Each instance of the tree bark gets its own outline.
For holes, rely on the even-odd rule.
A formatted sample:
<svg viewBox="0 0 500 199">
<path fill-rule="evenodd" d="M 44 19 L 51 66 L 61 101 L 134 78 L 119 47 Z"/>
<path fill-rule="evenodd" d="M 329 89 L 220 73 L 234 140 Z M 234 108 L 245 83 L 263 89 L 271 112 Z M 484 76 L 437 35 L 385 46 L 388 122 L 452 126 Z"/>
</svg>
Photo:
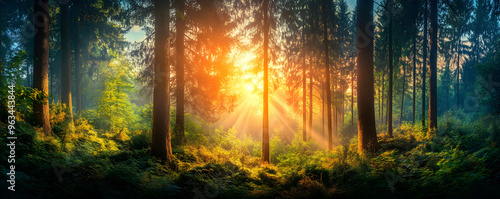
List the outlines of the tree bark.
<svg viewBox="0 0 500 199">
<path fill-rule="evenodd" d="M 325 18 L 328 16 L 326 6 L 327 8 L 327 0 L 323 0 L 323 7 L 324 5 L 323 13 L 324 35 L 323 33 L 324 39 L 324 43 L 325 65 L 326 88 L 327 94 L 327 117 L 328 125 L 327 123 L 328 129 L 328 149 L 331 150 L 333 149 L 332 127 L 332 113 L 330 89 L 330 75 L 329 56 L 328 35 L 328 20 Z"/>
<path fill-rule="evenodd" d="M 155 34 L 155 45 L 154 49 L 155 59 L 154 87 L 153 106 L 153 119 L 152 136 L 151 151 L 154 156 L 165 159 L 169 162 L 172 158 L 171 138 L 170 127 L 170 90 L 169 86 L 170 78 L 169 55 L 170 55 L 169 21 L 169 1 L 159 0 L 154 0 Z"/>
<path fill-rule="evenodd" d="M 430 63 L 430 85 L 429 92 L 430 90 L 429 99 L 429 130 L 434 131 L 437 127 L 437 41 L 438 22 L 437 20 L 438 16 L 437 15 L 437 0 L 431 0 L 431 33 L 430 31 L 431 37 Z"/>
<path fill-rule="evenodd" d="M 46 135 L 52 135 L 52 130 L 50 124 L 49 117 L 48 90 L 49 92 L 48 83 L 49 59 L 49 5 L 48 0 L 34 0 L 34 23 L 38 31 L 35 35 L 34 40 L 34 61 L 33 84 L 33 88 L 41 92 L 42 97 L 34 101 L 33 108 L 36 126 L 42 126 Z"/>
<path fill-rule="evenodd" d="M 428 21 L 428 0 L 423 0 L 425 1 L 424 6 L 424 28 L 423 32 L 424 32 L 423 50 L 422 77 L 422 102 L 421 119 L 422 127 L 426 127 L 425 122 L 426 93 L 426 81 L 427 65 L 426 67 L 427 61 L 427 48 L 428 42 L 427 37 L 427 33 L 428 27 L 427 29 L 428 24 L 427 19 Z"/>
<path fill-rule="evenodd" d="M 388 77 L 389 75 L 389 83 L 388 94 L 387 101 L 388 99 L 387 106 L 387 123 L 388 125 L 387 130 L 390 137 L 394 136 L 393 135 L 393 127 L 392 129 L 393 122 L 392 117 L 393 109 L 392 111 L 393 105 L 393 55 L 393 51 L 392 24 L 393 24 L 392 20 L 392 14 L 390 14 L 391 16 L 389 23 L 389 72 Z M 390 2 L 389 5 L 389 11 L 392 7 L 391 3 Z"/>
<path fill-rule="evenodd" d="M 402 125 L 403 116 L 404 108 L 404 101 L 405 93 L 406 77 L 406 61 L 403 65 L 403 80 L 402 97 L 401 109 L 400 120 L 400 128 Z"/>
<path fill-rule="evenodd" d="M 302 58 L 302 64 L 303 74 L 302 78 L 303 82 L 303 122 L 303 140 L 304 142 L 307 141 L 307 101 L 306 97 L 307 93 L 307 88 L 306 80 L 307 76 L 306 73 L 305 54 L 305 38 L 304 30 L 303 32 L 303 46 L 304 46 L 303 50 L 304 50 Z"/>
<path fill-rule="evenodd" d="M 268 109 L 268 56 L 269 34 L 269 12 L 268 14 L 269 0 L 264 0 L 263 5 L 263 15 L 264 13 L 263 20 L 264 24 L 263 25 L 263 32 L 264 30 L 263 36 L 264 42 L 263 40 L 264 60 L 263 66 L 264 74 L 264 85 L 263 104 L 264 102 L 263 109 L 263 122 L 262 155 L 262 161 L 269 163 L 270 159 L 269 142 L 269 132 Z"/>
<path fill-rule="evenodd" d="M 351 89 L 351 93 L 352 91 L 351 96 L 351 127 L 354 127 L 354 76 L 355 72 L 354 69 L 354 65 L 352 70 Z"/>
<path fill-rule="evenodd" d="M 61 12 L 61 73 L 61 83 L 62 95 L 61 97 L 62 103 L 66 105 L 67 110 L 66 114 L 66 118 L 70 123 L 70 125 L 73 125 L 72 99 L 71 92 L 71 46 L 69 19 L 69 0 L 68 2 L 60 4 Z"/>
<path fill-rule="evenodd" d="M 185 4 L 184 0 L 177 0 L 176 29 L 176 84 L 177 82 L 176 91 L 176 112 L 175 129 L 176 137 L 178 144 L 182 145 L 184 142 L 184 80 L 184 48 L 185 26 L 185 21 L 184 10 Z"/>
<path fill-rule="evenodd" d="M 357 34 L 356 38 L 357 48 L 358 77 L 357 82 L 357 94 L 358 100 L 357 104 L 358 108 L 358 144 L 359 152 L 362 153 L 365 151 L 376 151 L 378 147 L 377 135 L 375 126 L 374 103 L 374 91 L 373 68 L 373 31 L 374 27 L 373 22 L 373 1 L 369 0 L 357 0 Z"/>
<path fill-rule="evenodd" d="M 412 100 L 413 98 L 412 113 L 412 124 L 415 124 L 415 115 L 416 111 L 415 107 L 416 101 L 416 64 L 417 60 L 416 53 L 416 43 L 417 29 L 415 29 L 415 33 L 413 36 L 413 69 L 412 74 L 413 84 L 412 88 L 413 90 L 413 95 Z"/>
<path fill-rule="evenodd" d="M 385 68 L 383 69 L 381 70 L 383 70 L 382 79 L 382 101 L 381 110 L 382 108 L 381 113 L 382 111 L 381 116 L 381 120 L 382 122 L 380 123 L 385 123 L 384 118 L 388 118 L 386 117 L 384 117 L 384 110 L 383 106 L 384 108 L 385 96 L 385 78 L 386 72 Z"/>
<path fill-rule="evenodd" d="M 309 75 L 309 81 L 310 79 L 309 86 L 309 115 L 308 134 L 310 137 L 313 133 L 312 127 L 313 113 L 313 75 L 314 72 L 313 71 L 312 56 L 310 56 Z"/>
<path fill-rule="evenodd" d="M 458 39 L 457 52 L 457 67 L 456 71 L 457 75 L 456 87 L 457 87 L 456 91 L 456 95 L 457 109 L 460 109 L 460 93 L 459 95 L 460 87 L 460 49 L 460 38 L 457 38 Z M 459 32 L 458 37 L 460 37 L 461 34 Z"/>
<path fill-rule="evenodd" d="M 78 112 L 82 110 L 82 91 L 81 87 L 82 71 L 82 62 L 81 55 L 82 57 L 80 30 L 80 26 L 79 28 L 80 23 L 79 18 L 80 8 L 78 5 L 74 5 L 76 6 L 75 11 L 75 22 L 74 26 L 75 30 L 75 56 L 74 54 L 75 60 L 75 86 L 76 90 L 75 95 L 75 101 L 76 111 Z"/>
<path fill-rule="evenodd" d="M 306 72 L 305 55 L 305 51 L 302 53 L 304 53 L 302 59 L 303 79 L 302 77 L 303 83 L 303 140 L 304 142 L 307 141 L 307 97 L 306 99 L 307 93 L 307 88 L 306 79 L 307 77 Z M 304 50 L 305 48 L 305 38 L 304 40 Z M 304 32 L 303 35 L 304 37 Z"/>
</svg>

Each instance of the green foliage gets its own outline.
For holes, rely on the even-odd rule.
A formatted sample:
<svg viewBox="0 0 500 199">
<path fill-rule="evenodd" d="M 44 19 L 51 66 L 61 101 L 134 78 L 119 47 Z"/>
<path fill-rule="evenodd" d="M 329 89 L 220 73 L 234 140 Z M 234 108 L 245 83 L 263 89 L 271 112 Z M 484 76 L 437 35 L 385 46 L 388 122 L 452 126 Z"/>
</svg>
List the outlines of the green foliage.
<svg viewBox="0 0 500 199">
<path fill-rule="evenodd" d="M 96 120 L 93 121 L 99 128 L 107 130 L 112 133 L 116 133 L 128 130 L 128 126 L 134 122 L 134 112 L 135 104 L 131 103 L 129 98 L 129 94 L 134 88 L 132 81 L 132 77 L 129 71 L 130 67 L 126 61 L 122 60 L 113 60 L 108 66 L 107 70 L 103 72 L 104 76 L 104 81 L 101 86 L 99 97 L 97 101 Z"/>
<path fill-rule="evenodd" d="M 451 192 L 468 188 L 479 182 L 486 182 L 492 172 L 499 170 L 500 152 L 495 143 L 498 119 L 492 116 L 471 120 L 462 118 L 465 114 L 459 112 L 448 114 L 440 118 L 440 128 L 436 137 L 429 137 L 421 126 L 405 124 L 390 138 L 384 135 L 379 136 L 381 151 L 364 157 L 357 154 L 357 138 L 353 137 L 350 142 L 336 147 L 330 152 L 313 140 L 303 142 L 299 131 L 290 144 L 285 143 L 281 132 L 275 132 L 270 140 L 272 164 L 261 164 L 261 142 L 250 138 L 238 139 L 236 129 L 217 128 L 191 115 L 186 115 L 186 136 L 189 142 L 180 148 L 173 144 L 174 161 L 168 162 L 152 157 L 149 151 L 151 140 L 151 104 L 134 110 L 132 117 L 137 124 L 134 131 L 126 133 L 130 140 L 120 141 L 106 129 L 95 126 L 98 113 L 93 109 L 75 115 L 73 132 L 62 134 L 65 110 L 64 105 L 52 104 L 51 109 L 51 122 L 57 132 L 52 136 L 43 137 L 24 118 L 19 118 L 18 138 L 23 140 L 18 149 L 20 170 L 27 171 L 20 174 L 20 182 L 34 190 L 44 190 L 47 194 L 38 197 L 51 197 L 52 185 L 58 184 L 59 195 L 70 196 L 76 193 L 88 196 L 129 197 L 182 197 L 253 198 L 257 197 L 278 198 L 317 198 L 340 197 L 354 198 L 381 197 L 413 197 L 424 198 L 444 191 Z M 58 174 L 47 171 L 59 171 L 64 183 L 59 182 Z M 8 151 L 2 147 L 0 155 L 7 155 Z M 0 168 L 4 170 L 9 166 L 2 162 Z M 0 141 L 5 141 L 5 136 L 1 136 Z M 29 115 L 20 113 L 20 117 Z"/>
</svg>

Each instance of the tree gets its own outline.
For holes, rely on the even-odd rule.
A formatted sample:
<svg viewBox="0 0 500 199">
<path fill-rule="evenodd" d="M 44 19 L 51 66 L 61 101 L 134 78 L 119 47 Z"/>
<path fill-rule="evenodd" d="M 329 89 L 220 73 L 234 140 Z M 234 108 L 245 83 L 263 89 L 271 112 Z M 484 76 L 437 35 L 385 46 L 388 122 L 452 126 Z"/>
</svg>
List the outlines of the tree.
<svg viewBox="0 0 500 199">
<path fill-rule="evenodd" d="M 70 121 L 70 126 L 74 125 L 73 124 L 72 102 L 71 93 L 71 48 L 69 20 L 70 20 L 69 13 L 69 2 L 65 2 L 60 4 L 61 12 L 61 68 L 61 83 L 62 93 L 61 99 L 62 103 L 66 105 L 67 110 L 66 115 L 66 120 Z"/>
<path fill-rule="evenodd" d="M 428 43 L 427 38 L 427 33 L 428 27 L 427 29 L 428 21 L 427 23 L 428 15 L 428 0 L 423 0 L 425 1 L 424 6 L 424 24 L 423 33 L 424 37 L 423 42 L 422 48 L 423 46 L 422 70 L 422 104 L 421 117 L 422 127 L 425 127 L 425 108 L 426 102 L 425 104 L 426 98 L 426 93 L 425 89 L 426 85 L 426 76 L 427 70 L 426 72 L 427 66 L 426 67 L 427 61 L 427 47 Z"/>
<path fill-rule="evenodd" d="M 323 0 L 323 12 L 324 36 L 324 43 L 325 65 L 325 70 L 326 68 L 325 74 L 326 80 L 327 102 L 326 100 L 327 105 L 327 109 L 328 131 L 328 149 L 331 150 L 333 149 L 332 128 L 332 115 L 331 104 L 330 85 L 330 74 L 329 57 L 329 53 L 328 32 L 328 22 L 327 17 L 328 15 L 327 10 L 328 12 L 327 0 Z"/>
<path fill-rule="evenodd" d="M 358 104 L 357 102 L 358 110 L 358 147 L 360 152 L 367 151 L 374 151 L 378 148 L 378 144 L 375 124 L 374 101 L 374 91 L 373 68 L 373 40 L 374 42 L 373 33 L 374 29 L 373 22 L 373 1 L 369 0 L 357 0 L 357 24 L 356 22 L 357 30 L 356 40 L 358 53 L 357 56 L 358 69 L 357 74 L 357 92 Z"/>
<path fill-rule="evenodd" d="M 437 127 L 437 41 L 437 33 L 438 27 L 437 14 L 437 0 L 431 0 L 431 28 L 430 33 L 431 39 L 430 62 L 430 81 L 429 92 L 430 90 L 429 97 L 429 130 L 435 131 Z"/>
<path fill-rule="evenodd" d="M 171 138 L 170 129 L 170 90 L 169 86 L 170 78 L 169 60 L 168 60 L 170 52 L 169 21 L 170 10 L 169 7 L 170 2 L 162 0 L 154 0 L 155 34 L 155 46 L 154 50 L 155 60 L 154 71 L 155 69 L 154 78 L 153 115 L 152 137 L 151 150 L 154 156 L 166 159 L 169 162 L 172 158 Z"/>
<path fill-rule="evenodd" d="M 263 89 L 264 87 L 263 100 L 263 126 L 262 149 L 262 160 L 265 162 L 269 162 L 270 158 L 269 145 L 269 132 L 268 109 L 268 56 L 269 34 L 269 11 L 268 13 L 269 5 L 269 0 L 264 0 L 262 5 L 263 19 L 263 58 L 264 82 Z"/>
<path fill-rule="evenodd" d="M 80 34 L 80 6 L 81 5 L 76 2 L 73 3 L 74 9 L 74 15 L 73 20 L 74 28 L 74 55 L 75 63 L 74 67 L 75 69 L 75 102 L 76 110 L 77 112 L 82 110 L 82 91 L 81 86 L 82 88 L 82 54 L 81 43 L 82 45 Z"/>
<path fill-rule="evenodd" d="M 393 131 L 392 126 L 393 122 L 392 117 L 393 109 L 392 111 L 393 105 L 393 75 L 394 77 L 393 70 L 393 61 L 394 63 L 393 56 L 393 27 L 392 29 L 393 23 L 393 16 L 391 12 L 392 6 L 392 0 L 388 0 L 389 24 L 388 28 L 389 34 L 388 44 L 389 56 L 389 75 L 388 73 L 389 79 L 389 84 L 387 100 L 388 100 L 387 105 L 387 121 L 388 125 L 387 130 L 390 137 L 392 137 Z"/>
<path fill-rule="evenodd" d="M 179 144 L 183 145 L 184 139 L 184 78 L 184 50 L 185 24 L 185 18 L 184 9 L 185 5 L 184 0 L 176 1 L 177 5 L 176 14 L 176 109 L 175 132 L 176 138 Z"/>
<path fill-rule="evenodd" d="M 303 99 L 302 97 L 303 103 L 303 141 L 307 141 L 307 125 L 306 127 L 307 118 L 306 103 L 307 105 L 306 96 L 307 89 L 306 86 L 306 66 L 305 62 L 306 54 L 304 51 L 302 54 L 302 80 L 303 88 L 302 86 L 303 92 Z M 306 43 L 305 24 L 305 15 L 306 9 L 303 9 L 302 12 L 302 37 L 301 37 L 303 45 L 303 51 L 306 47 Z"/>
<path fill-rule="evenodd" d="M 33 83 L 33 88 L 40 92 L 39 96 L 35 101 L 34 99 L 33 109 L 35 116 L 35 123 L 37 126 L 41 126 L 46 134 L 50 135 L 52 130 L 50 125 L 49 116 L 48 91 L 49 91 L 48 82 L 49 58 L 49 5 L 48 0 L 34 0 L 34 24 L 36 24 L 37 33 L 35 34 L 34 41 L 34 60 Z"/>
</svg>

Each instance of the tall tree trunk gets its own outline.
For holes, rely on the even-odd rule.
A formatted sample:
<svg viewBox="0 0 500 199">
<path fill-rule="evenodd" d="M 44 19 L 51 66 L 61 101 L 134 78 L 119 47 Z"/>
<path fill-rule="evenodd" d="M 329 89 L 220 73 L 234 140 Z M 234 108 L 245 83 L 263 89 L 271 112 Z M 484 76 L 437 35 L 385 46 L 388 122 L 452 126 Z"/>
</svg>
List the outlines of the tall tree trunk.
<svg viewBox="0 0 500 199">
<path fill-rule="evenodd" d="M 457 67 L 456 71 L 457 75 L 456 88 L 457 86 L 456 93 L 456 97 L 457 109 L 460 109 L 460 99 L 459 95 L 460 87 L 460 53 L 461 53 L 459 49 L 460 49 L 460 38 L 459 38 L 458 39 L 457 52 Z M 460 34 L 459 32 L 458 37 L 462 34 Z"/>
<path fill-rule="evenodd" d="M 321 101 L 322 101 L 321 111 L 322 113 L 322 122 L 321 129 L 323 138 L 325 138 L 325 130 L 324 128 L 325 124 L 324 126 L 325 116 L 325 98 L 324 100 L 326 93 L 327 95 L 326 88 L 326 82 L 323 86 L 323 91 L 325 92 L 323 92 Z"/>
<path fill-rule="evenodd" d="M 314 84 L 313 76 L 314 70 L 313 72 L 312 56 L 310 56 L 309 75 L 309 81 L 310 79 L 309 86 L 309 117 L 308 130 L 309 136 L 312 136 L 313 132 L 313 127 L 312 123 L 313 117 L 313 82 Z"/>
<path fill-rule="evenodd" d="M 176 29 L 176 84 L 177 82 L 176 91 L 176 112 L 175 133 L 177 141 L 181 146 L 184 142 L 184 81 L 184 48 L 185 26 L 185 19 L 184 10 L 185 4 L 184 0 L 177 0 Z"/>
<path fill-rule="evenodd" d="M 303 114 L 303 141 L 305 142 L 307 139 L 307 101 L 306 97 L 307 93 L 306 82 L 307 75 L 306 74 L 306 64 L 305 60 L 306 56 L 306 44 L 305 23 L 305 9 L 301 12 L 302 24 L 302 33 L 301 31 L 302 37 L 301 36 L 303 48 L 302 49 L 303 54 L 302 55 L 302 80 L 303 86 L 302 84 L 303 93 L 302 98 L 303 96 L 302 102 L 303 108 L 302 106 Z"/>
<path fill-rule="evenodd" d="M 33 88 L 42 92 L 42 100 L 34 100 L 33 109 L 35 117 L 35 122 L 36 126 L 42 126 L 46 135 L 52 135 L 52 130 L 50 124 L 49 117 L 48 90 L 49 92 L 48 83 L 49 59 L 49 5 L 48 0 L 34 0 L 34 23 L 38 31 L 35 35 L 34 40 L 34 61 L 33 84 Z"/>
<path fill-rule="evenodd" d="M 159 0 L 154 0 L 155 34 L 155 45 L 154 50 L 155 58 L 154 62 L 155 62 L 153 107 L 153 119 L 152 136 L 151 151 L 154 156 L 165 159 L 169 162 L 172 158 L 171 138 L 170 127 L 170 89 L 169 85 L 170 79 L 169 57 L 170 53 L 169 20 L 170 12 L 169 5 L 169 1 Z"/>
<path fill-rule="evenodd" d="M 303 140 L 304 142 L 307 141 L 307 103 L 306 94 L 307 96 L 306 81 L 307 75 L 306 75 L 305 52 L 306 51 L 304 50 L 302 59 L 302 65 L 303 73 L 302 77 L 303 83 L 303 101 L 302 99 L 303 105 Z M 305 35 L 303 30 L 303 36 L 304 42 L 303 40 L 304 49 L 305 49 Z"/>
<path fill-rule="evenodd" d="M 373 40 L 374 42 L 373 33 L 374 29 L 373 22 L 373 1 L 369 0 L 357 0 L 357 34 L 356 38 L 358 71 L 357 72 L 357 90 L 358 90 L 357 94 L 358 100 L 357 104 L 358 108 L 358 146 L 361 153 L 364 151 L 375 151 L 378 147 L 377 135 L 375 125 L 374 102 L 374 91 L 373 68 Z"/>
<path fill-rule="evenodd" d="M 429 130 L 434 131 L 437 127 L 437 41 L 438 22 L 437 20 L 438 16 L 437 9 L 437 0 L 431 0 L 431 39 L 430 62 L 430 77 L 429 112 Z"/>
<path fill-rule="evenodd" d="M 69 20 L 69 2 L 60 4 L 61 12 L 61 84 L 62 94 L 61 99 L 63 104 L 65 104 L 67 109 L 66 118 L 70 123 L 71 127 L 73 124 L 72 102 L 71 93 L 71 48 Z"/>
<path fill-rule="evenodd" d="M 351 81 L 351 93 L 352 91 L 351 96 L 351 127 L 355 126 L 354 125 L 354 76 L 355 72 L 354 70 L 354 66 L 353 66 L 351 78 L 352 78 Z"/>
<path fill-rule="evenodd" d="M 381 70 L 383 70 L 382 79 L 382 98 L 381 113 L 382 111 L 381 116 L 381 120 L 382 122 L 380 123 L 385 123 L 384 118 L 387 118 L 385 117 L 384 116 L 384 104 L 385 100 L 384 102 L 385 92 L 385 78 L 386 72 L 385 68 L 383 69 Z"/>
<path fill-rule="evenodd" d="M 387 123 L 388 125 L 387 130 L 390 137 L 394 136 L 393 135 L 393 127 L 392 129 L 393 121 L 392 115 L 393 111 L 392 112 L 393 104 L 393 54 L 393 48 L 392 27 L 393 21 L 392 23 L 392 18 L 391 16 L 389 23 L 389 75 L 388 73 L 389 79 L 389 83 L 388 94 L 387 101 L 388 99 L 387 106 Z M 392 7 L 391 3 L 389 3 L 389 9 L 393 8 Z"/>
<path fill-rule="evenodd" d="M 423 56 L 422 61 L 423 59 L 422 68 L 422 102 L 421 119 L 422 127 L 426 127 L 425 122 L 426 93 L 426 81 L 427 65 L 426 67 L 427 61 L 427 47 L 428 43 L 427 39 L 427 35 L 428 27 L 427 29 L 428 24 L 427 19 L 428 21 L 428 0 L 423 0 L 425 1 L 424 6 L 424 26 L 423 33 L 424 37 L 423 46 Z"/>
<path fill-rule="evenodd" d="M 401 109 L 400 120 L 400 128 L 402 125 L 403 116 L 404 108 L 404 101 L 405 93 L 406 77 L 406 61 L 403 65 L 403 80 L 402 97 Z"/>
<path fill-rule="evenodd" d="M 326 86 L 327 98 L 327 117 L 328 125 L 327 123 L 328 133 L 328 149 L 331 150 L 333 149 L 332 126 L 332 108 L 331 104 L 330 83 L 330 69 L 329 56 L 328 35 L 328 20 L 325 18 L 328 16 L 327 9 L 325 9 L 327 6 L 327 0 L 323 0 L 323 7 L 324 5 L 323 14 L 324 33 L 323 35 L 324 45 L 325 67 Z"/>
<path fill-rule="evenodd" d="M 263 36 L 264 42 L 263 40 L 264 60 L 264 64 L 263 68 L 264 72 L 264 85 L 263 104 L 264 102 L 263 109 L 263 123 L 262 154 L 262 158 L 263 162 L 269 163 L 270 159 L 269 142 L 269 132 L 268 109 L 268 56 L 269 34 L 269 18 L 268 20 L 269 14 L 269 0 L 264 0 L 263 5 L 263 15 L 264 13 L 263 20 L 264 24 L 263 25 L 263 32 L 264 30 Z"/>
<path fill-rule="evenodd" d="M 381 106 L 382 102 L 381 104 L 382 98 L 382 86 L 379 87 L 378 97 L 379 101 L 378 99 L 378 123 L 382 122 L 381 121 L 381 111 L 382 107 Z M 380 78 L 383 79 L 383 77 Z"/>
<path fill-rule="evenodd" d="M 415 122 L 415 115 L 416 111 L 415 107 L 416 101 L 416 64 L 417 60 L 416 53 L 416 37 L 418 32 L 416 28 L 415 30 L 415 34 L 413 36 L 413 69 L 412 74 L 413 84 L 412 88 L 413 90 L 413 95 L 412 100 L 413 98 L 412 113 L 412 123 L 414 126 Z"/>
<path fill-rule="evenodd" d="M 80 8 L 78 5 L 74 5 L 76 6 L 75 11 L 75 22 L 74 26 L 75 30 L 75 56 L 74 54 L 75 60 L 75 86 L 76 90 L 75 95 L 76 111 L 78 112 L 82 110 L 82 91 L 81 87 L 82 71 L 82 62 L 81 58 L 82 54 L 81 46 L 80 27 L 79 28 L 80 23 L 79 18 Z"/>
</svg>

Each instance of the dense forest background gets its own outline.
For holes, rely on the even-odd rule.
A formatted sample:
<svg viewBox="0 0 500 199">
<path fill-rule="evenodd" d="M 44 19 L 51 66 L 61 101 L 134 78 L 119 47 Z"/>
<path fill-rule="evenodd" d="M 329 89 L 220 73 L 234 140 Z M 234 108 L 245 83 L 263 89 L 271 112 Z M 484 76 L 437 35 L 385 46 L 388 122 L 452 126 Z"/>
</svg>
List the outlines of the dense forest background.
<svg viewBox="0 0 500 199">
<path fill-rule="evenodd" d="M 4 145 L 0 147 L 2 179 L 0 183 L 0 198 L 165 198 L 438 198 L 494 198 L 500 195 L 500 0 L 185 0 L 0 0 L 0 139 Z"/>
</svg>

